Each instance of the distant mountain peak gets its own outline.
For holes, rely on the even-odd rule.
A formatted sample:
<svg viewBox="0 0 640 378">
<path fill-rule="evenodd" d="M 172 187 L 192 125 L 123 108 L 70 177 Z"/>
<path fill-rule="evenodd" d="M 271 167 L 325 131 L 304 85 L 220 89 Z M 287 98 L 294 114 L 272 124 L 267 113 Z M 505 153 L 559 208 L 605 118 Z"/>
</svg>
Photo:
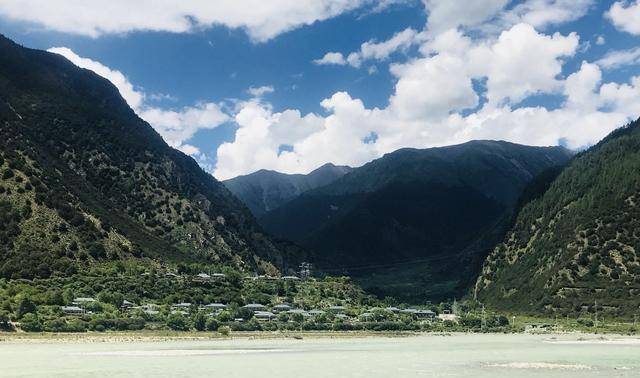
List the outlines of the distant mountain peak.
<svg viewBox="0 0 640 378">
<path fill-rule="evenodd" d="M 352 168 L 345 166 L 337 166 L 332 163 L 327 163 L 306 174 L 287 174 L 271 170 L 263 169 L 250 174 L 236 177 L 223 182 L 227 188 L 245 203 L 257 218 L 265 213 L 274 209 L 306 192 L 328 184 L 350 172 Z"/>
</svg>

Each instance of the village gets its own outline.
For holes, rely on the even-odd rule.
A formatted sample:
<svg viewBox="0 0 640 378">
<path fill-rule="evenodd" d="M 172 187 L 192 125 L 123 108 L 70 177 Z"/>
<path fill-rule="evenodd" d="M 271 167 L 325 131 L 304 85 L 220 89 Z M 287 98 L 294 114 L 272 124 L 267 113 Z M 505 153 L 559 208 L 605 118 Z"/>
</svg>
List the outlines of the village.
<svg viewBox="0 0 640 378">
<path fill-rule="evenodd" d="M 445 322 L 458 323 L 458 317 L 450 307 L 440 310 L 429 302 L 420 307 L 403 305 L 366 307 L 358 305 L 346 305 L 339 303 L 331 303 L 324 306 L 298 306 L 292 303 L 281 302 L 271 303 L 250 302 L 245 304 L 217 302 L 179 302 L 167 304 L 148 301 L 137 303 L 124 297 L 117 306 L 117 312 L 124 317 L 135 317 L 143 319 L 148 323 L 157 327 L 165 324 L 168 328 L 176 330 L 185 330 L 189 328 L 188 324 L 200 323 L 195 328 L 214 330 L 223 325 L 240 330 L 248 328 L 265 328 L 257 324 L 272 323 L 277 326 L 289 324 L 304 325 L 308 329 L 327 329 L 328 325 L 339 324 L 338 328 L 376 323 L 401 323 L 410 328 L 419 328 L 421 324 L 430 324 L 434 322 Z M 89 297 L 76 297 L 67 304 L 60 306 L 59 310 L 64 316 L 80 318 L 100 317 L 104 307 L 97 298 Z M 200 286 L 223 284 L 227 276 L 223 273 L 208 273 L 200 272 L 194 275 L 182 275 L 172 272 L 168 272 L 164 274 L 164 279 Z M 242 282 L 272 285 L 277 282 L 286 282 L 293 287 L 298 283 L 315 280 L 303 271 L 301 277 L 292 275 L 277 277 L 265 275 L 244 276 Z"/>
</svg>

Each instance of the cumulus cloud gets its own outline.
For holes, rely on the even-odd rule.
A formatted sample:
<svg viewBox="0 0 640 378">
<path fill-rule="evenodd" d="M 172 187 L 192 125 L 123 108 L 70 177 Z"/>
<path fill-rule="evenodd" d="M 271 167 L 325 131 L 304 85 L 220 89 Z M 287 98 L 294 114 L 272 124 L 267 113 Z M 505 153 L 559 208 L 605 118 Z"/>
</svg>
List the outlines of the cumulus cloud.
<svg viewBox="0 0 640 378">
<path fill-rule="evenodd" d="M 640 78 L 635 78 L 628 83 L 603 83 L 600 65 L 585 61 L 578 70 L 563 78 L 561 74 L 565 59 L 575 54 L 580 40 L 575 33 L 549 35 L 537 31 L 530 25 L 522 23 L 513 26 L 493 38 L 474 40 L 460 30 L 451 29 L 425 41 L 420 50 L 422 55 L 403 64 L 391 64 L 391 71 L 396 79 L 395 88 L 385 108 L 367 108 L 362 100 L 340 91 L 320 102 L 327 115 L 310 113 L 305 115 L 296 110 L 275 111 L 267 104 L 252 100 L 241 104 L 235 117 L 238 127 L 234 140 L 219 146 L 214 175 L 223 179 L 265 168 L 291 173 L 305 173 L 326 162 L 357 166 L 402 147 L 422 148 L 460 143 L 474 139 L 498 139 L 533 145 L 557 145 L 560 141 L 572 148 L 580 148 L 594 143 L 614 129 L 640 113 Z M 553 94 L 565 97 L 563 103 L 551 110 L 541 106 L 519 106 L 523 99 L 536 94 Z"/>
<path fill-rule="evenodd" d="M 2 0 L 0 4 L 0 15 L 16 20 L 31 22 L 52 30 L 95 37 L 106 34 L 123 33 L 138 31 L 162 31 L 178 33 L 190 32 L 218 25 L 244 29 L 252 39 L 259 42 L 268 40 L 284 32 L 330 18 L 358 8 L 372 0 L 242 0 L 167 0 L 159 4 L 152 0 L 111 0 L 107 1 L 85 0 Z"/>
<path fill-rule="evenodd" d="M 573 55 L 578 47 L 579 39 L 576 33 L 572 33 L 566 36 L 556 33 L 551 36 L 538 33 L 532 26 L 522 23 L 514 26 L 509 30 L 500 34 L 497 42 L 489 46 L 477 48 L 471 53 L 472 65 L 481 72 L 486 72 L 488 92 L 487 97 L 490 102 L 498 104 L 506 100 L 516 103 L 533 94 L 552 92 L 561 88 L 561 82 L 556 77 L 561 73 L 562 65 L 561 58 Z M 536 62 L 534 67 L 531 62 Z"/>
<path fill-rule="evenodd" d="M 480 31 L 488 35 L 497 34 L 518 24 L 528 25 L 533 29 L 543 29 L 551 25 L 555 25 L 573 21 L 585 15 L 593 4 L 594 0 L 527 0 L 509 7 L 511 0 L 478 0 L 470 2 L 442 0 L 423 0 L 425 9 L 428 14 L 426 29 L 421 32 L 408 28 L 395 34 L 386 41 L 379 42 L 371 40 L 362 44 L 360 50 L 346 54 L 331 51 L 313 62 L 320 65 L 348 65 L 359 68 L 365 60 L 386 60 L 393 52 L 405 50 L 411 46 L 433 41 L 442 35 L 460 29 L 467 29 L 471 31 Z"/>
<path fill-rule="evenodd" d="M 128 104 L 141 118 L 150 123 L 169 145 L 191 155 L 199 153 L 198 149 L 194 146 L 185 144 L 198 130 L 214 128 L 228 121 L 229 117 L 222 110 L 220 105 L 216 103 L 204 102 L 177 110 L 167 110 L 149 105 L 146 94 L 142 90 L 136 89 L 132 83 L 120 71 L 114 70 L 98 62 L 78 55 L 70 49 L 65 47 L 55 47 L 47 50 L 63 56 L 79 67 L 90 70 L 112 82 Z"/>
<path fill-rule="evenodd" d="M 616 28 L 634 35 L 640 35 L 640 4 L 636 1 L 629 2 L 627 1 L 617 1 L 610 8 L 606 15 L 612 22 Z"/>
</svg>

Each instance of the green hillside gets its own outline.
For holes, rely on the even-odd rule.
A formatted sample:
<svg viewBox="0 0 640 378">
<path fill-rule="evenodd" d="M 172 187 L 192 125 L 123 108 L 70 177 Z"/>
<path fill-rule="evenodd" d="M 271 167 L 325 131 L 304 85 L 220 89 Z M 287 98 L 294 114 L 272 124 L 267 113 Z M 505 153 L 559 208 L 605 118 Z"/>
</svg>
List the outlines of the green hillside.
<svg viewBox="0 0 640 378">
<path fill-rule="evenodd" d="M 640 194 L 640 127 L 637 121 L 614 132 L 598 144 L 577 156 L 547 188 L 541 185 L 541 194 L 531 196 L 532 200 L 522 208 L 512 229 L 487 259 L 475 288 L 475 294 L 479 300 L 499 309 L 556 314 L 595 312 L 596 307 L 602 313 L 614 315 L 627 315 L 637 313 L 640 302 Z"/>
<path fill-rule="evenodd" d="M 61 56 L 41 51 L 26 49 L 0 36 L 0 210 L 0 276 L 10 279 L 71 275 L 96 263 L 106 263 L 133 258 L 147 264 L 205 263 L 245 270 L 276 274 L 286 266 L 288 251 L 295 252 L 296 248 L 286 244 L 277 244 L 263 233 L 246 207 L 220 183 L 201 169 L 193 159 L 169 147 L 153 129 L 130 109 L 111 83 L 90 71 L 78 68 Z"/>
</svg>

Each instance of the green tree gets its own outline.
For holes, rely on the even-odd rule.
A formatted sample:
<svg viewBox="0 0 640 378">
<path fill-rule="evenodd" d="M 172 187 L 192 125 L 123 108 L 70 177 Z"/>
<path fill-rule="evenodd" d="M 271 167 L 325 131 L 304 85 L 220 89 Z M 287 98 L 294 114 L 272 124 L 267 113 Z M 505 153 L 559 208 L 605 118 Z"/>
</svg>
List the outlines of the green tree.
<svg viewBox="0 0 640 378">
<path fill-rule="evenodd" d="M 188 330 L 188 326 L 186 321 L 182 315 L 178 314 L 172 314 L 167 317 L 166 324 L 171 330 L 184 331 Z"/>
<path fill-rule="evenodd" d="M 17 317 L 18 319 L 22 318 L 25 314 L 30 313 L 34 313 L 38 310 L 37 309 L 36 305 L 28 298 L 24 297 L 20 300 L 17 312 Z"/>
<path fill-rule="evenodd" d="M 214 331 L 218 330 L 219 326 L 219 322 L 216 319 L 212 318 L 208 318 L 206 322 L 206 330 L 210 331 Z"/>
<path fill-rule="evenodd" d="M 32 313 L 26 313 L 22 318 L 20 324 L 21 329 L 27 332 L 40 332 L 43 330 L 43 326 L 39 318 L 36 314 Z"/>
<path fill-rule="evenodd" d="M 218 314 L 217 319 L 221 322 L 228 322 L 233 320 L 233 316 L 232 315 L 229 311 L 223 310 Z"/>
<path fill-rule="evenodd" d="M 193 317 L 193 325 L 195 329 L 199 331 L 203 331 L 206 329 L 206 325 L 207 321 L 205 314 L 198 312 Z"/>
</svg>

